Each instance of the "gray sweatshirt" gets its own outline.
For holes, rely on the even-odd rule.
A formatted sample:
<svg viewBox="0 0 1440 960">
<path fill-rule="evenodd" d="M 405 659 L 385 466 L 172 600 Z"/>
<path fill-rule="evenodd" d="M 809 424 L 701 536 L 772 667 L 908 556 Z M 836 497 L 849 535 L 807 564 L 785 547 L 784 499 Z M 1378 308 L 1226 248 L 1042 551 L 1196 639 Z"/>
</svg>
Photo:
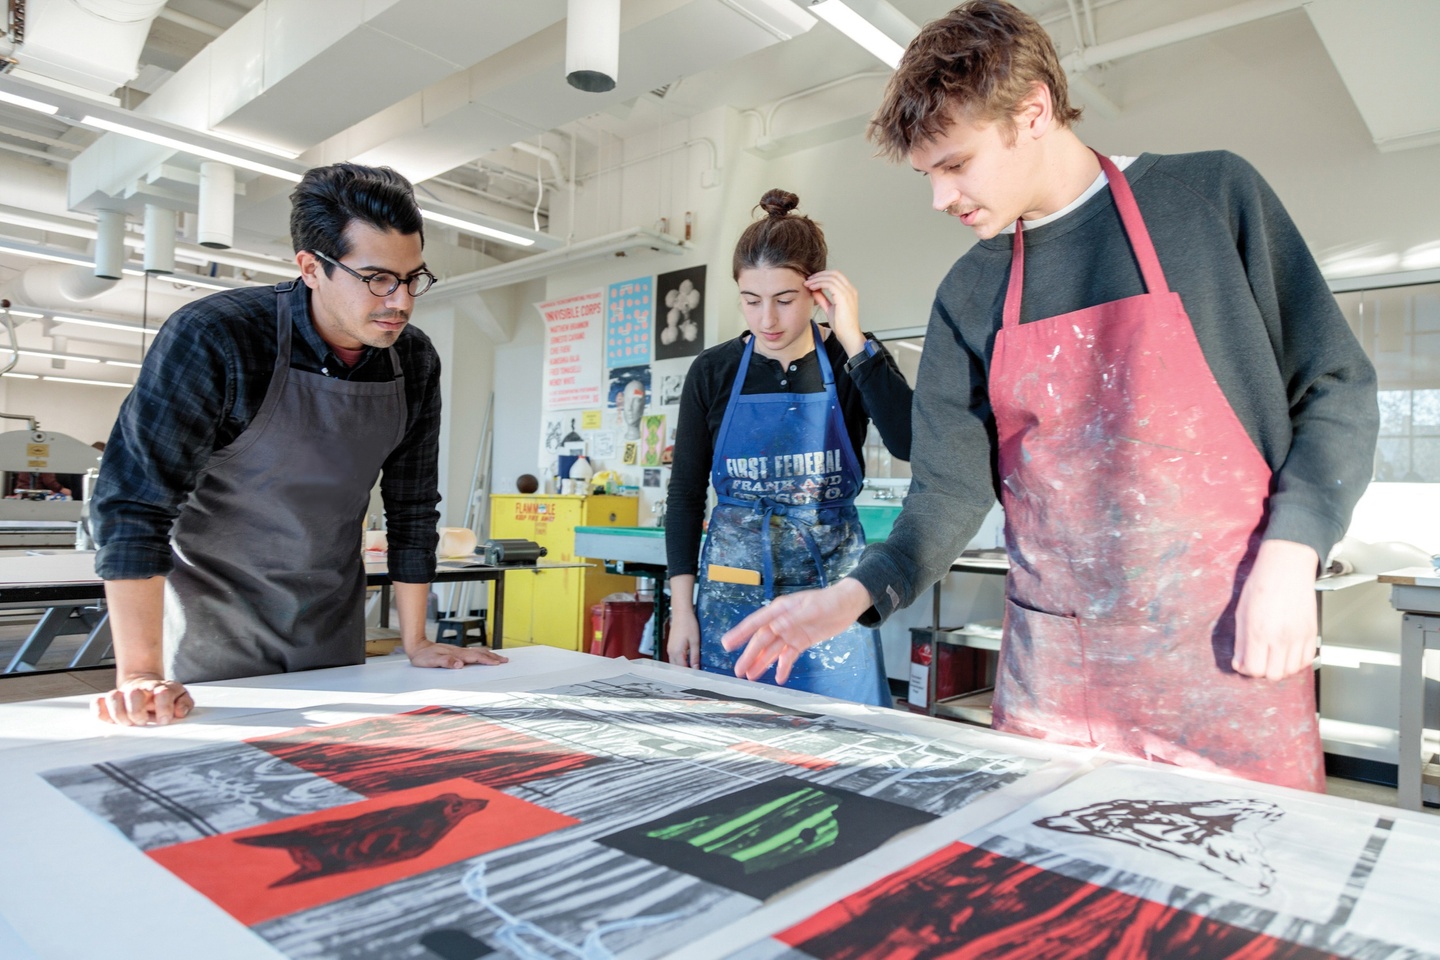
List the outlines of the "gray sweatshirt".
<svg viewBox="0 0 1440 960">
<path fill-rule="evenodd" d="M 1375 370 L 1347 324 L 1300 234 L 1274 193 L 1250 164 L 1227 151 L 1166 156 L 1143 154 L 1125 170 L 1170 286 L 1181 298 L 1211 371 L 1241 422 L 1274 473 L 1264 537 L 1309 544 L 1322 559 L 1342 536 L 1372 473 L 1378 419 Z M 912 485 L 889 539 L 869 546 L 852 576 L 866 586 L 874 604 L 860 622 L 877 625 L 946 574 L 997 498 L 996 428 L 986 385 L 995 337 L 1001 326 L 1013 233 L 978 242 L 950 269 L 935 298 L 913 399 Z M 1026 273 L 1021 323 L 1145 293 L 1143 282 L 1108 188 L 1060 219 L 1024 231 Z"/>
</svg>

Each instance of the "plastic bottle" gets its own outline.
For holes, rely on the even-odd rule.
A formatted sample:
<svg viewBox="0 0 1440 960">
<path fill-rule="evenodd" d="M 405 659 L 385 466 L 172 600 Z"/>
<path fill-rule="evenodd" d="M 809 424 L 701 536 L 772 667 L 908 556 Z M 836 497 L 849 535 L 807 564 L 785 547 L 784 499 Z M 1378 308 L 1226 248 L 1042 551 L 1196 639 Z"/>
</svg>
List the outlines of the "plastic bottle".
<svg viewBox="0 0 1440 960">
<path fill-rule="evenodd" d="M 594 474 L 594 470 L 586 456 L 580 455 L 571 467 L 568 478 L 575 481 L 575 492 L 582 495 L 590 493 L 590 481 Z"/>
</svg>

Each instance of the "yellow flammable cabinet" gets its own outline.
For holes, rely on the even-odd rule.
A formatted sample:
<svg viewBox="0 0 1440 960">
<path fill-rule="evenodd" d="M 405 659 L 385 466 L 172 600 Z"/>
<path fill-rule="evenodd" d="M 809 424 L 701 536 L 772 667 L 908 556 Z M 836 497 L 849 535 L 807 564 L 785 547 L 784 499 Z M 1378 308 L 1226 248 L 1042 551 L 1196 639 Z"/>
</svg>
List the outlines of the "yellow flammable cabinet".
<svg viewBox="0 0 1440 960">
<path fill-rule="evenodd" d="M 537 495 L 499 494 L 492 496 L 490 536 L 497 539 L 531 539 L 548 549 L 542 562 L 588 562 L 594 566 L 533 572 L 517 571 L 506 574 L 503 645 L 543 644 L 574 650 L 587 650 L 590 636 L 589 608 L 611 593 L 635 591 L 634 578 L 605 574 L 602 559 L 574 558 L 574 531 L 577 526 L 636 526 L 638 498 L 617 496 Z"/>
</svg>

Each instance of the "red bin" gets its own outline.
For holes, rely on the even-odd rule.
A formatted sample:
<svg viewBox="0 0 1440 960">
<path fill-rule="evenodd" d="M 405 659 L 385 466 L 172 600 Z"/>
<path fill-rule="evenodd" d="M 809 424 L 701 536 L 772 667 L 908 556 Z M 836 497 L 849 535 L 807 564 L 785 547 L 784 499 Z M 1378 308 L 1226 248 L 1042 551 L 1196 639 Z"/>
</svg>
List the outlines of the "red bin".
<svg viewBox="0 0 1440 960">
<path fill-rule="evenodd" d="M 642 657 L 640 650 L 644 629 L 653 612 L 654 601 L 622 600 L 608 600 L 592 607 L 592 621 L 595 627 L 590 653 L 611 658 L 638 659 Z M 600 613 L 598 622 L 594 621 L 595 610 Z"/>
</svg>

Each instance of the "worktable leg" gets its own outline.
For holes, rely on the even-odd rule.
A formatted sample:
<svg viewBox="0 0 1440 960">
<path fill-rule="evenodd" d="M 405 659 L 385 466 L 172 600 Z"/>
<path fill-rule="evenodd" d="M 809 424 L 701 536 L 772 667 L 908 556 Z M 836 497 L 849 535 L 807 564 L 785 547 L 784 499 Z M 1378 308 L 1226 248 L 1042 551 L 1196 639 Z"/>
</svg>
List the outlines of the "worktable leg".
<svg viewBox="0 0 1440 960">
<path fill-rule="evenodd" d="M 391 597 L 391 587 L 389 583 L 385 583 L 380 586 L 380 592 L 379 627 L 382 629 L 389 629 L 389 620 Z"/>
<path fill-rule="evenodd" d="M 1419 810 L 1422 806 L 1423 726 L 1425 677 L 1423 667 L 1426 633 L 1440 626 L 1440 619 L 1407 613 L 1402 620 L 1399 679 L 1400 695 L 1397 804 L 1401 809 Z"/>
<path fill-rule="evenodd" d="M 72 612 L 76 608 L 76 604 L 53 606 L 46 610 L 21 647 L 16 653 L 6 668 L 8 674 L 26 667 L 33 668 L 48 649 L 54 638 L 60 634 Z"/>
<path fill-rule="evenodd" d="M 931 716 L 936 715 L 936 706 L 938 695 L 938 683 L 940 647 L 938 636 L 940 629 L 941 603 L 941 580 L 932 587 L 933 600 L 932 607 L 932 629 L 929 639 L 930 663 L 928 668 L 926 713 Z"/>
<path fill-rule="evenodd" d="M 490 625 L 490 648 L 498 651 L 503 645 L 503 615 L 506 574 L 502 571 L 495 576 L 494 610 L 489 612 L 494 616 Z"/>
<path fill-rule="evenodd" d="M 71 668 L 95 666 L 111 652 L 112 639 L 107 610 L 103 612 L 99 620 L 69 664 Z"/>
<path fill-rule="evenodd" d="M 664 576 L 654 577 L 655 600 L 653 609 L 654 615 L 654 659 L 661 661 L 667 660 L 664 641 L 665 629 L 665 623 L 668 617 L 668 610 L 669 604 L 666 592 L 668 577 Z"/>
</svg>

